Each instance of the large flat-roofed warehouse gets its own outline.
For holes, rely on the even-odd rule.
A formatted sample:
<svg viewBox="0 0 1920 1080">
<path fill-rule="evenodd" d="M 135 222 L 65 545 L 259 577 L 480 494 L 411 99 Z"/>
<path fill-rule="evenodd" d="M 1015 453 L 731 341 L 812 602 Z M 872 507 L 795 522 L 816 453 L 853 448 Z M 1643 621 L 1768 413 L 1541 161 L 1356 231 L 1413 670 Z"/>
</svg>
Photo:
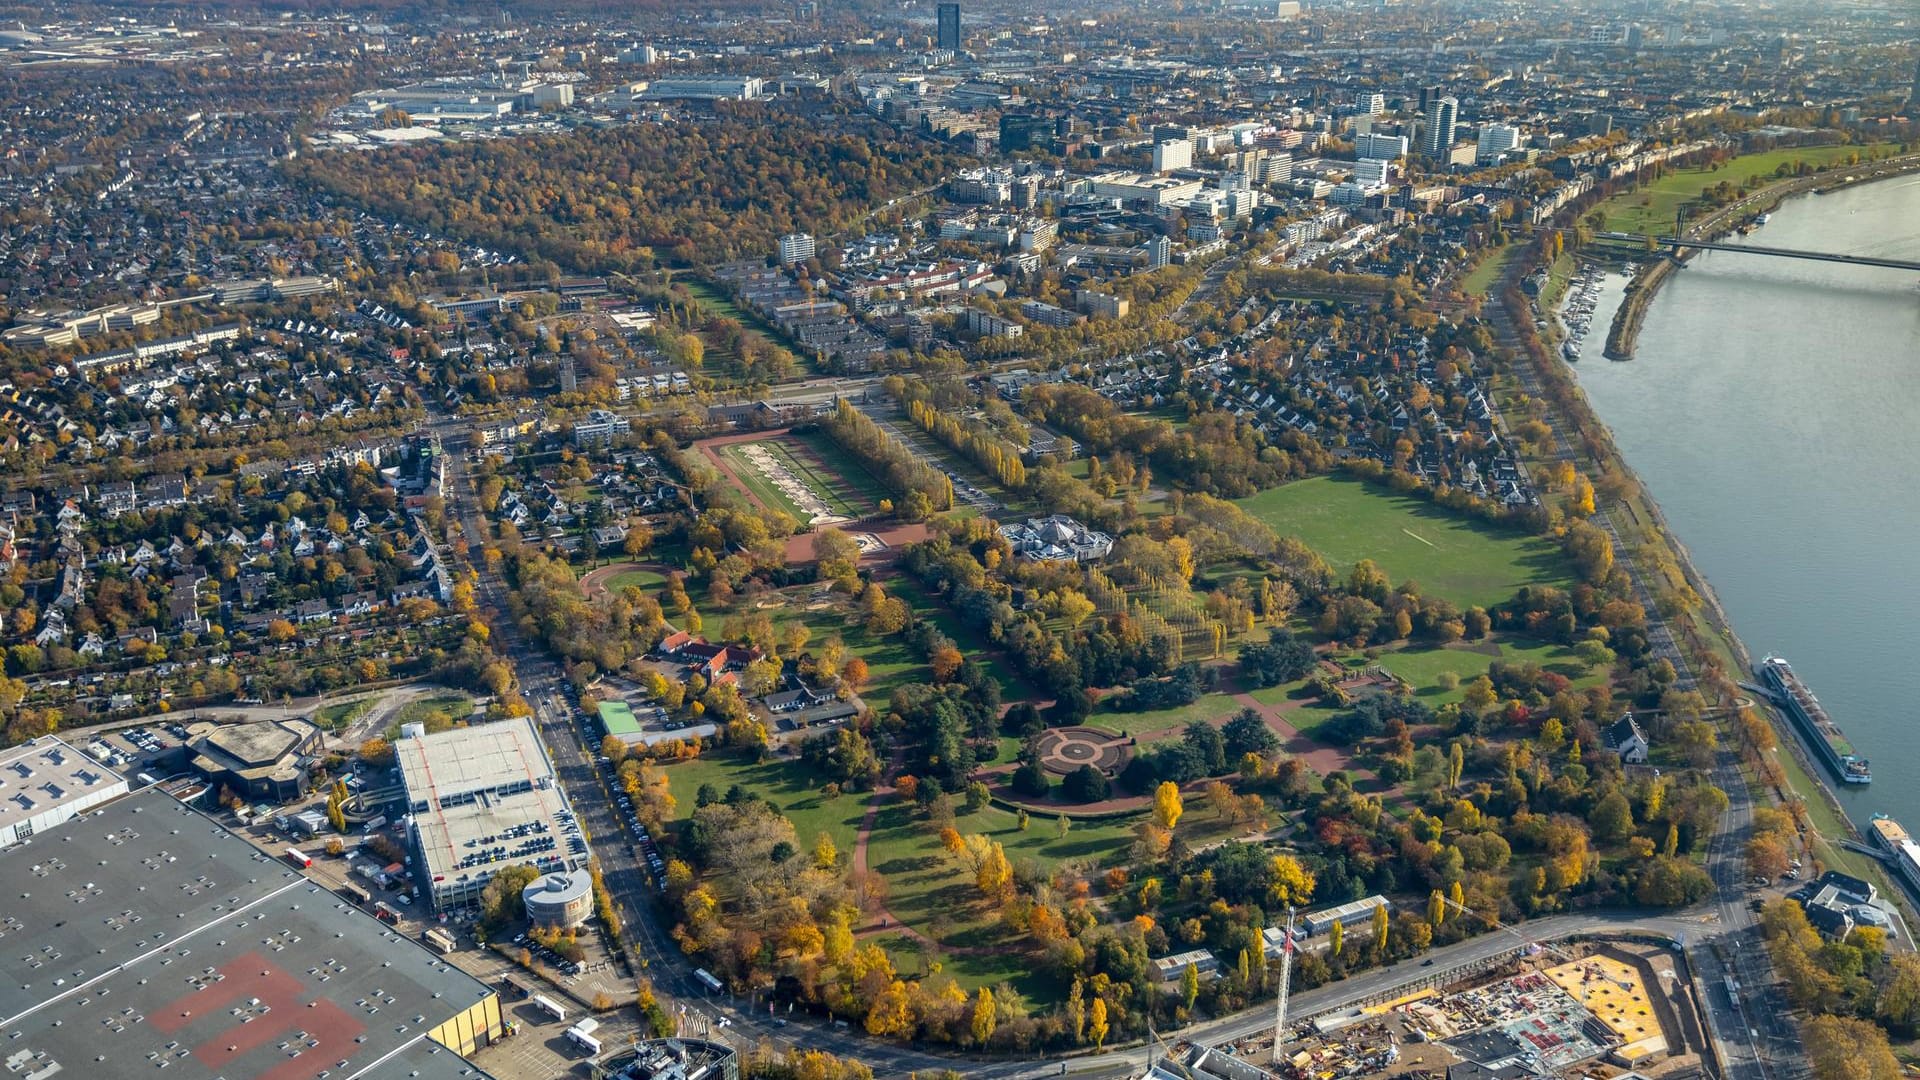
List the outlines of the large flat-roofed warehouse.
<svg viewBox="0 0 1920 1080">
<path fill-rule="evenodd" d="M 8 846 L 54 827 L 91 808 L 128 792 L 126 779 L 55 736 L 45 736 L 0 752 L 0 847 Z"/>
<path fill-rule="evenodd" d="M 492 990 L 208 819 L 150 788 L 0 853 L 0 878 L 9 883 L 0 914 L 0 1043 L 10 1071 L 22 1075 L 130 1076 L 164 1067 L 170 1080 L 307 1080 L 324 1074 L 335 1080 L 482 1075 L 459 1057 L 491 1042 L 502 1030 L 501 1006 Z"/>
<path fill-rule="evenodd" d="M 559 824 L 567 809 L 550 762 L 529 718 L 523 717 L 402 739 L 394 744 L 410 814 L 414 842 L 423 859 L 422 885 L 440 912 L 475 901 L 498 869 L 523 863 L 547 871 L 568 868 L 569 845 Z"/>
<path fill-rule="evenodd" d="M 321 733 L 314 724 L 295 718 L 230 725 L 199 724 L 189 730 L 188 743 L 193 754 L 191 767 L 215 785 L 228 787 L 247 800 L 285 802 L 299 798 L 307 792 L 309 759 L 321 746 Z"/>
</svg>

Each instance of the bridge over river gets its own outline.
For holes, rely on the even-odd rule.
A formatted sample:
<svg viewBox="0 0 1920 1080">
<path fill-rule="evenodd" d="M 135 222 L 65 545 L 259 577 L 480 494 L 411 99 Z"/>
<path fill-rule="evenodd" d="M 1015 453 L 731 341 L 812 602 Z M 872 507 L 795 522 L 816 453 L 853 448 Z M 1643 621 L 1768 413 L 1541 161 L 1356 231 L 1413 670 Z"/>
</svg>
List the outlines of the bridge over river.
<svg viewBox="0 0 1920 1080">
<path fill-rule="evenodd" d="M 1655 244 L 1674 251 L 1689 249 L 1736 252 L 1748 254 L 1829 262 L 1863 266 L 1899 269 L 1920 272 L 1920 261 L 1820 252 L 1755 245 L 1734 244 L 1667 236 L 1652 238 Z M 1595 235 L 1595 240 L 1644 246 L 1648 238 L 1635 234 L 1608 232 Z"/>
</svg>

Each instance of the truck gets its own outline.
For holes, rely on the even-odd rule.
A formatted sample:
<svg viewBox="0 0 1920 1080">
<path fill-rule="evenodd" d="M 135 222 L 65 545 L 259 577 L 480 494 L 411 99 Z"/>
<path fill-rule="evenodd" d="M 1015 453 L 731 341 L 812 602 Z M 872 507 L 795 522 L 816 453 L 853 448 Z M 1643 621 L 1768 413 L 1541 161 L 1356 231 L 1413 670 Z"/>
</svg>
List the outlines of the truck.
<svg viewBox="0 0 1920 1080">
<path fill-rule="evenodd" d="M 593 1035 L 600 1025 L 598 1020 L 590 1017 L 581 1020 L 567 1030 L 566 1034 L 569 1040 L 579 1046 L 591 1055 L 596 1055 L 600 1052 L 602 1043 Z"/>
<path fill-rule="evenodd" d="M 388 818 L 384 815 L 377 815 L 365 823 L 364 828 L 364 832 L 369 835 L 377 831 L 383 827 L 388 823 Z"/>
<path fill-rule="evenodd" d="M 536 994 L 531 998 L 531 1003 L 538 1008 L 552 1016 L 555 1021 L 564 1022 L 566 1015 L 566 1010 L 546 996 Z"/>
<path fill-rule="evenodd" d="M 345 881 L 339 887 L 340 894 L 359 906 L 366 906 L 371 900 L 371 896 L 366 889 L 350 881 Z"/>
<path fill-rule="evenodd" d="M 377 919 L 392 924 L 397 923 L 399 918 L 398 911 L 382 901 L 375 903 L 373 913 Z"/>
<path fill-rule="evenodd" d="M 299 868 L 305 869 L 312 867 L 312 860 L 310 856 L 296 848 L 290 847 L 284 851 L 284 857 L 293 865 Z"/>
</svg>

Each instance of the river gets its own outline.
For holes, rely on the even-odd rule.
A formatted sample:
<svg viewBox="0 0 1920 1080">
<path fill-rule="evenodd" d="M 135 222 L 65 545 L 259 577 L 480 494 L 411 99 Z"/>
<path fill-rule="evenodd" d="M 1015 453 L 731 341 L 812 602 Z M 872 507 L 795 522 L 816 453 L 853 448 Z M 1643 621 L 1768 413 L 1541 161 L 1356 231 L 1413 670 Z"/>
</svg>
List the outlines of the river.
<svg viewBox="0 0 1920 1080">
<path fill-rule="evenodd" d="M 1920 275 L 1903 271 L 1707 251 L 1669 279 L 1649 309 L 1632 362 L 1608 362 L 1601 352 L 1625 278 L 1609 273 L 1576 372 L 1587 396 L 1707 580 L 1754 658 L 1773 653 L 1788 658 L 1873 767 L 1875 783 L 1865 788 L 1830 783 L 1857 824 L 1881 810 L 1920 830 L 1920 657 L 1920 300 Z M 1920 260 L 1920 177 L 1905 177 L 1787 202 L 1747 242 L 1785 248 Z"/>
</svg>

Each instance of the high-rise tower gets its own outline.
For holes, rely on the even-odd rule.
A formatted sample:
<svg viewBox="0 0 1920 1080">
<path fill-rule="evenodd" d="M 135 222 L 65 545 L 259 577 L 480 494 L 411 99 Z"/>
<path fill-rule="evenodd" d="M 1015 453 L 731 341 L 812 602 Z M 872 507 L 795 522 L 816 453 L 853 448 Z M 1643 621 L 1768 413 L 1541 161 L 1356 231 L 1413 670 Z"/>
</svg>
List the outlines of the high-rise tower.
<svg viewBox="0 0 1920 1080">
<path fill-rule="evenodd" d="M 937 37 L 936 44 L 939 49 L 957 51 L 962 48 L 961 13 L 960 3 L 940 3 L 937 7 Z"/>
</svg>

